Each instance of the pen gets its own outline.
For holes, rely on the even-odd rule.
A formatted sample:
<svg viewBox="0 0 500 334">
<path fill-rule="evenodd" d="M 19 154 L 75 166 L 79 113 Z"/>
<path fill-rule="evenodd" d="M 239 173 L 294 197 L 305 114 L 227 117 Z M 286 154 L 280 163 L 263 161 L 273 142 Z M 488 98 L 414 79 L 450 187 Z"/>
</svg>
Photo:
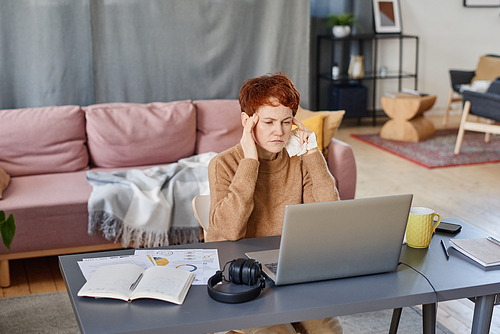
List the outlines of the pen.
<svg viewBox="0 0 500 334">
<path fill-rule="evenodd" d="M 133 290 L 136 288 L 143 276 L 143 273 L 141 273 L 135 282 L 132 283 L 129 289 L 130 290 L 132 291 Z"/>
<path fill-rule="evenodd" d="M 487 240 L 495 244 L 500 246 L 500 241 L 490 236 L 490 237 L 487 238 Z"/>
<path fill-rule="evenodd" d="M 447 250 L 447 248 L 445 244 L 443 239 L 441 239 L 441 244 L 444 251 L 445 255 L 447 259 L 448 261 L 449 259 L 449 254 Z"/>
</svg>

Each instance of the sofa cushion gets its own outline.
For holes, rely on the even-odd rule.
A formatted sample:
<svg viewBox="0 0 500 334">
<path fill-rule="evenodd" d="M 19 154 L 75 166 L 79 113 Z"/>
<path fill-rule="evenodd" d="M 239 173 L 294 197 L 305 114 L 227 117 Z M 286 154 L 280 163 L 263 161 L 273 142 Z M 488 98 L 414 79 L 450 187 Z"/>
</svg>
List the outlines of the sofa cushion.
<svg viewBox="0 0 500 334">
<path fill-rule="evenodd" d="M 86 145 L 84 111 L 78 106 L 53 106 L 48 107 L 0 110 L 0 165 L 10 176 L 16 176 L 77 171 L 87 167 L 89 159 Z"/>
<path fill-rule="evenodd" d="M 10 180 L 10 175 L 8 174 L 0 167 L 0 199 L 2 199 L 2 195 L 4 190 L 8 187 Z"/>
<path fill-rule="evenodd" d="M 221 152 L 238 144 L 241 138 L 243 131 L 241 120 L 241 109 L 238 100 L 198 100 L 193 102 L 197 110 L 197 141 L 196 154 L 211 152 Z"/>
<path fill-rule="evenodd" d="M 5 254 L 63 248 L 106 243 L 105 239 L 101 235 L 89 236 L 87 232 L 88 226 L 87 201 L 92 190 L 86 179 L 86 171 L 76 171 L 78 172 L 22 176 L 12 178 L 10 186 L 6 189 L 4 198 L 1 202 L 2 209 L 8 214 L 13 214 L 16 221 L 16 233 L 10 250 L 0 246 L 0 254 Z"/>
<path fill-rule="evenodd" d="M 194 155 L 196 136 L 196 112 L 192 102 L 188 100 L 164 103 L 158 102 L 147 104 L 123 103 L 115 103 L 92 105 L 84 109 L 87 121 L 87 131 L 89 152 L 92 164 L 99 167 L 122 167 L 169 163 Z"/>
</svg>

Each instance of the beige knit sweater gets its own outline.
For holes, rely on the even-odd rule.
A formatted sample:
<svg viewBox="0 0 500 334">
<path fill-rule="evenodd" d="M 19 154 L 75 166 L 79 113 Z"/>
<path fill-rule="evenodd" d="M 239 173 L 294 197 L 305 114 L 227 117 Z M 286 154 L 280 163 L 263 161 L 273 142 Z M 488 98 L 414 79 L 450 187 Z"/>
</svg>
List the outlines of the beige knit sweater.
<svg viewBox="0 0 500 334">
<path fill-rule="evenodd" d="M 239 144 L 234 147 L 219 154 L 210 161 L 209 169 L 210 198 L 211 202 L 210 211 L 210 221 L 206 241 L 237 240 L 243 238 L 281 235 L 284 216 L 285 206 L 291 204 L 334 201 L 339 199 L 334 179 L 328 169 L 325 159 L 319 151 L 314 153 L 290 158 L 284 148 L 275 160 L 269 161 L 250 159 L 245 159 L 242 148 Z"/>
</svg>

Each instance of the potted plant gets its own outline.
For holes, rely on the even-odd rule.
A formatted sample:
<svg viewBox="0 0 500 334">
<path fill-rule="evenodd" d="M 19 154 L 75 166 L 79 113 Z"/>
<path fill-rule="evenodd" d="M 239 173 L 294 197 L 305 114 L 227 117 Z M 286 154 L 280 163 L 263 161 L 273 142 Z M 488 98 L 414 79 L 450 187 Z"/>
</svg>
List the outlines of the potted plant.
<svg viewBox="0 0 500 334">
<path fill-rule="evenodd" d="M 358 24 L 354 17 L 354 13 L 344 13 L 342 14 L 333 14 L 329 15 L 326 24 L 327 28 L 332 28 L 332 32 L 335 37 L 339 38 L 348 37 L 351 31 L 351 24 Z"/>
<path fill-rule="evenodd" d="M 16 229 L 15 221 L 13 216 L 11 213 L 7 219 L 4 211 L 0 211 L 0 232 L 2 239 L 3 242 L 7 249 L 9 249 L 14 237 Z"/>
</svg>

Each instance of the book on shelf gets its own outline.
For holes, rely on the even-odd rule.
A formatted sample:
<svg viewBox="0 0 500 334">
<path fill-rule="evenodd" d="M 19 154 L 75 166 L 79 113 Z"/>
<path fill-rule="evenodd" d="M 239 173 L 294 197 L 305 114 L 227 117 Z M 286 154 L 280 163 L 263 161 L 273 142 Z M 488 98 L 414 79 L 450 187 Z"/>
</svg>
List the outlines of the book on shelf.
<svg viewBox="0 0 500 334">
<path fill-rule="evenodd" d="M 165 266 L 157 266 L 146 269 L 134 264 L 117 264 L 115 265 L 109 265 L 98 268 L 95 272 L 79 291 L 77 295 L 81 297 L 110 298 L 130 301 L 141 298 L 157 299 L 181 305 L 184 301 L 187 294 L 195 277 L 193 273 L 179 269 Z"/>
<path fill-rule="evenodd" d="M 500 245 L 496 239 L 488 237 L 490 238 L 457 239 L 450 239 L 450 243 L 453 248 L 485 267 L 489 267 L 496 266 L 500 265 Z"/>
</svg>

